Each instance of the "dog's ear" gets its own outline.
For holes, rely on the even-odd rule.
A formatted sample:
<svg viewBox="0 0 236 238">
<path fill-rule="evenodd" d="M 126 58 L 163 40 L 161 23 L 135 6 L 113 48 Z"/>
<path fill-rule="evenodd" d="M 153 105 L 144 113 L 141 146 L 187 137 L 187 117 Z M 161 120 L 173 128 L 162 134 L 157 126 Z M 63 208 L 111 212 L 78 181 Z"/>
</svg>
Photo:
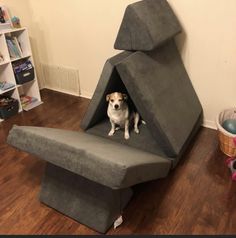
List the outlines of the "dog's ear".
<svg viewBox="0 0 236 238">
<path fill-rule="evenodd" d="M 107 103 L 110 99 L 110 95 L 109 93 L 106 97 L 106 98 Z"/>
<path fill-rule="evenodd" d="M 123 94 L 123 98 L 126 102 L 128 99 L 128 98 L 127 94 Z"/>
</svg>

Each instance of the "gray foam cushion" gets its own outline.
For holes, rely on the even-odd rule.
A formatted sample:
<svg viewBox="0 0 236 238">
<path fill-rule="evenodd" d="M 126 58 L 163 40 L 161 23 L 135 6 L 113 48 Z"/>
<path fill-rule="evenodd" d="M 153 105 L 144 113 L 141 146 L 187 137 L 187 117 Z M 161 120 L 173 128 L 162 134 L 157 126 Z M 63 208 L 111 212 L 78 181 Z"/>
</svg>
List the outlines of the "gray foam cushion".
<svg viewBox="0 0 236 238">
<path fill-rule="evenodd" d="M 125 86 L 124 85 L 120 79 L 120 77 L 116 70 L 115 65 L 126 58 L 132 54 L 131 52 L 122 52 L 111 58 L 107 60 L 105 64 L 101 75 L 91 101 L 89 105 L 88 109 L 81 123 L 81 128 L 85 130 L 95 125 L 106 117 L 107 106 L 106 97 L 107 94 L 114 92 L 115 91 L 113 90 L 126 92 Z"/>
<path fill-rule="evenodd" d="M 86 133 L 88 133 L 103 137 L 114 141 L 122 144 L 137 148 L 138 149 L 158 155 L 162 157 L 166 157 L 165 153 L 163 151 L 157 142 L 152 136 L 149 130 L 146 125 L 140 124 L 139 127 L 140 133 L 136 134 L 133 129 L 134 128 L 130 128 L 130 139 L 125 141 L 124 136 L 124 129 L 123 129 L 116 131 L 114 136 L 110 137 L 108 137 L 108 132 L 110 131 L 111 127 L 110 121 L 107 119 L 102 121 L 86 131 Z"/>
<path fill-rule="evenodd" d="M 181 27 L 174 13 L 166 0 L 146 0 L 134 3 L 128 6 L 125 12 L 124 16 L 115 44 L 114 49 L 127 50 L 150 51 L 157 47 L 161 45 L 168 40 L 172 38 L 177 34 L 181 32 Z"/>
<path fill-rule="evenodd" d="M 14 126 L 10 132 L 8 138 L 8 143 L 17 148 L 35 155 L 59 167 L 63 168 L 88 179 L 111 188 L 116 189 L 129 187 L 135 184 L 167 176 L 171 165 L 170 161 L 159 156 L 116 143 L 99 137 L 77 132 L 46 128 L 30 127 L 22 127 Z"/>
<path fill-rule="evenodd" d="M 132 195 L 132 190 L 128 189 L 114 190 L 91 181 L 85 178 L 66 170 L 48 163 L 46 167 L 41 190 L 40 193 L 40 201 L 83 224 L 85 224 L 95 230 L 104 233 L 108 230 L 115 220 L 119 217 Z"/>
<path fill-rule="evenodd" d="M 202 114 L 202 107 L 182 62 L 176 46 L 173 39 L 155 51 L 148 53 L 140 52 L 136 52 L 116 65 L 119 74 L 139 112 L 147 123 L 148 128 L 161 147 L 169 157 L 176 157 L 181 153 L 184 146 L 194 128 Z"/>
<path fill-rule="evenodd" d="M 102 121 L 107 119 L 106 111 L 108 105 L 105 99 L 105 95 L 111 92 L 120 90 L 129 94 L 129 95 L 142 117 L 147 122 L 147 127 L 151 135 L 148 140 L 143 140 L 147 143 L 153 144 L 149 141 L 154 139 L 167 156 L 178 161 L 180 156 L 187 147 L 192 136 L 192 131 L 196 132 L 200 127 L 202 119 L 202 107 L 186 71 L 173 39 L 161 47 L 149 53 L 137 52 L 122 53 L 107 61 L 91 102 L 87 113 L 82 122 L 82 128 L 100 136 L 107 136 L 107 132 L 104 128 Z M 151 147 L 147 146 L 148 152 L 157 153 Z M 140 144 L 132 139 L 134 143 L 128 144 L 135 147 Z M 123 137 L 120 137 L 119 143 L 124 143 Z M 97 109 L 99 104 L 99 111 Z"/>
</svg>

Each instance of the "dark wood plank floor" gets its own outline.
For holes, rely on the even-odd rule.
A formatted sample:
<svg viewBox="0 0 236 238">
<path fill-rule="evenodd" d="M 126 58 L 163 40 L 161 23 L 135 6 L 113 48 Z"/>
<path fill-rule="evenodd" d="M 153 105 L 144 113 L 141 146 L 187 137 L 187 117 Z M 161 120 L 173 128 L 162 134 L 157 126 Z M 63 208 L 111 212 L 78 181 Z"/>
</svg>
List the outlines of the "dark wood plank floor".
<svg viewBox="0 0 236 238">
<path fill-rule="evenodd" d="M 124 224 L 116 230 L 111 229 L 108 234 L 236 234 L 236 184 L 230 180 L 230 173 L 224 162 L 225 157 L 218 149 L 216 132 L 208 129 L 202 129 L 190 149 L 176 169 L 172 171 L 168 178 L 136 186 L 134 196 L 124 213 Z M 6 144 L 6 137 L 13 124 L 24 125 L 42 126 L 74 130 L 80 130 L 80 121 L 88 105 L 89 101 L 85 99 L 70 96 L 47 90 L 42 90 L 42 96 L 44 104 L 30 112 L 22 113 L 0 124 L 0 234 L 95 234 L 97 233 L 50 208 L 38 202 L 38 196 L 42 176 L 45 166 L 44 162 L 26 153 L 15 150 Z"/>
</svg>

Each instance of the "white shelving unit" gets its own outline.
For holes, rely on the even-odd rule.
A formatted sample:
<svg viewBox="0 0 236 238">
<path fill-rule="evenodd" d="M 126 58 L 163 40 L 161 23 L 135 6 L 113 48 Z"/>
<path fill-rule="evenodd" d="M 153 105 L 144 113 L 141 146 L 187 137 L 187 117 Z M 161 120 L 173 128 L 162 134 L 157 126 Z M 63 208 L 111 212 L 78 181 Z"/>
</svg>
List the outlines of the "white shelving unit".
<svg viewBox="0 0 236 238">
<path fill-rule="evenodd" d="M 17 84 L 14 73 L 13 68 L 13 63 L 14 63 L 20 60 L 30 60 L 35 69 L 35 67 L 30 44 L 28 32 L 26 28 L 20 28 L 18 29 L 5 29 L 0 32 L 0 52 L 3 57 L 4 61 L 0 63 L 0 82 L 7 82 L 15 85 L 11 88 L 4 91 L 0 90 L 0 95 L 7 95 L 13 97 L 19 101 L 19 112 L 26 111 L 30 110 L 41 104 L 42 104 L 38 83 L 36 72 L 35 73 L 35 79 L 24 84 Z M 6 41 L 6 37 L 10 35 L 16 37 L 20 45 L 22 53 L 22 58 L 10 58 L 10 55 Z M 33 97 L 37 99 L 37 101 L 25 107 L 22 107 L 20 99 L 20 95 L 25 95 Z M 0 122 L 2 121 L 0 118 Z"/>
</svg>

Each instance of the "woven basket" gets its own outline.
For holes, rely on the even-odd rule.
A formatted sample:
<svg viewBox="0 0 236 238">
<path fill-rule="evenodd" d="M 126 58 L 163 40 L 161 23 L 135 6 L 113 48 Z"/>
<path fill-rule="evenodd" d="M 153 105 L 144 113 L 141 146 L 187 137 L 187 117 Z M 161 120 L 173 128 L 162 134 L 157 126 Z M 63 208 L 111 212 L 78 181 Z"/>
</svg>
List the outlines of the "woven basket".
<svg viewBox="0 0 236 238">
<path fill-rule="evenodd" d="M 225 130 L 222 126 L 223 122 L 228 119 L 236 119 L 236 108 L 230 108 L 232 109 L 227 109 L 221 112 L 218 117 L 216 121 L 218 130 L 218 135 L 220 143 L 220 148 L 222 152 L 228 156 L 232 157 L 236 157 L 236 143 L 234 142 L 234 138 L 236 138 L 236 134 L 233 134 Z"/>
</svg>

